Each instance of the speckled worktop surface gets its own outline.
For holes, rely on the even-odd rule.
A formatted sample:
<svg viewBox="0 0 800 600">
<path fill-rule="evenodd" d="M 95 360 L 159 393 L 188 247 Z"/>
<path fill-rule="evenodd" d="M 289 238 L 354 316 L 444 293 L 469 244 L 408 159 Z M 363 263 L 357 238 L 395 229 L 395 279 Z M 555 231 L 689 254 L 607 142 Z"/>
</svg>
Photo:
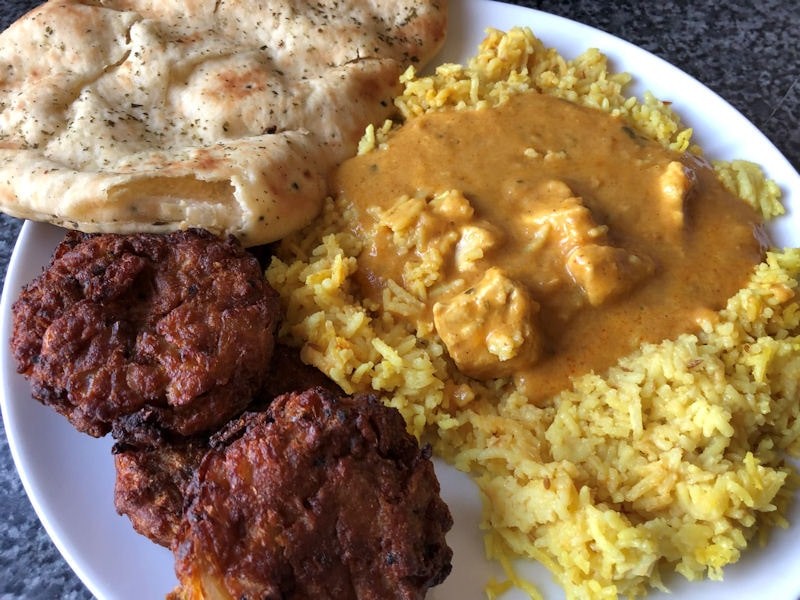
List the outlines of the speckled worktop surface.
<svg viewBox="0 0 800 600">
<path fill-rule="evenodd" d="M 617 2 L 613 8 L 600 0 L 551 0 L 547 2 L 519 0 L 518 4 L 557 14 L 604 30 L 644 48 L 689 73 L 726 99 L 766 134 L 796 169 L 800 169 L 800 13 L 796 0 L 763 0 L 757 3 L 734 0 L 725 3 L 709 0 L 690 2 L 683 0 L 664 0 L 660 2 Z M 0 600 L 22 599 L 89 598 L 90 594 L 62 558 L 42 527 L 27 498 L 12 461 L 4 431 L 0 430 Z M 20 225 L 18 221 L 0 214 L 0 274 L 4 274 Z M 0 0 L 0 30 L 4 29 L 21 14 L 38 3 L 34 0 Z M 458 0 L 451 0 L 453 10 L 458 10 Z"/>
</svg>

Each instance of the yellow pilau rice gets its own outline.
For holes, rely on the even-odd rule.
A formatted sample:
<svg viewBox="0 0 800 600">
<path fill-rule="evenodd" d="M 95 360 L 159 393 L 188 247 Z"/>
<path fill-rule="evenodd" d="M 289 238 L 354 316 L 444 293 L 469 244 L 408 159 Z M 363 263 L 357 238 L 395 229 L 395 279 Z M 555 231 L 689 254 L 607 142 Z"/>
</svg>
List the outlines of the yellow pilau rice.
<svg viewBox="0 0 800 600">
<path fill-rule="evenodd" d="M 642 347 L 605 373 L 584 375 L 542 408 L 532 405 L 505 378 L 481 383 L 463 377 L 445 358 L 445 349 L 432 327 L 420 317 L 422 305 L 415 294 L 392 282 L 377 305 L 356 296 L 351 277 L 358 268 L 359 240 L 348 232 L 348 206 L 331 198 L 317 223 L 284 241 L 266 276 L 281 294 L 287 317 L 280 335 L 301 349 L 302 358 L 325 372 L 347 391 L 375 391 L 402 413 L 411 432 L 431 441 L 437 454 L 474 477 L 485 500 L 484 522 L 489 555 L 507 565 L 516 556 L 536 558 L 550 569 L 571 598 L 610 598 L 643 595 L 649 587 L 663 588 L 661 573 L 674 569 L 689 579 L 722 577 L 723 566 L 735 562 L 761 526 L 786 524 L 781 514 L 792 495 L 793 470 L 784 461 L 785 454 L 800 455 L 798 392 L 800 365 L 799 249 L 770 253 L 748 283 L 700 333 Z M 419 78 L 410 70 L 404 77 L 405 93 L 396 101 L 406 120 L 436 109 L 475 109 L 500 103 L 510 94 L 535 89 L 624 116 L 641 132 L 676 150 L 690 149 L 691 130 L 683 128 L 670 107 L 647 94 L 643 102 L 622 95 L 629 76 L 609 73 L 604 55 L 592 49 L 571 62 L 546 47 L 527 29 L 491 31 L 468 66 L 444 65 L 431 77 Z M 717 163 L 722 181 L 767 216 L 781 213 L 778 190 L 751 162 Z M 365 136 L 362 152 L 380 144 L 390 124 Z M 488 588 L 490 597 L 508 587 L 500 584 Z"/>
</svg>

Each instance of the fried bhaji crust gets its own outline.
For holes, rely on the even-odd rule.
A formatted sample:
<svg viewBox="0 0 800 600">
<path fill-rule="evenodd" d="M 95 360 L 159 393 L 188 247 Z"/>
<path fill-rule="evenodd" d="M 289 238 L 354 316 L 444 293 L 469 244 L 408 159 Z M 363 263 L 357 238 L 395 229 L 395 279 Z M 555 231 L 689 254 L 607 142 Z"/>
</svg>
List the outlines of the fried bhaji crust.
<svg viewBox="0 0 800 600">
<path fill-rule="evenodd" d="M 24 289 L 13 307 L 14 320 L 11 344 L 19 371 L 30 380 L 34 397 L 65 415 L 77 429 L 95 436 L 104 436 L 118 419 L 143 419 L 141 412 L 163 429 L 185 436 L 215 428 L 241 412 L 262 385 L 273 349 L 275 330 L 280 312 L 277 294 L 265 281 L 257 260 L 231 239 L 224 240 L 198 229 L 167 234 L 91 235 L 70 232 L 56 250 L 49 267 Z"/>
<path fill-rule="evenodd" d="M 318 387 L 301 393 L 290 393 L 277 398 L 265 413 L 247 413 L 212 438 L 212 449 L 206 454 L 190 487 L 186 513 L 173 547 L 180 586 L 171 597 L 186 600 L 204 598 L 352 600 L 422 599 L 428 588 L 441 582 L 450 573 L 452 552 L 444 540 L 453 520 L 440 495 L 428 448 L 421 449 L 414 438 L 407 433 L 401 415 L 370 396 L 341 397 Z"/>
<path fill-rule="evenodd" d="M 114 501 L 118 513 L 128 515 L 134 530 L 160 545 L 170 547 L 181 521 L 186 488 L 190 482 L 198 465 L 208 449 L 208 436 L 194 436 L 189 438 L 165 441 L 154 447 L 116 449 L 114 456 L 116 474 Z"/>
<path fill-rule="evenodd" d="M 205 434 L 186 438 L 167 435 L 157 428 L 130 419 L 114 429 L 114 437 L 120 441 L 114 447 L 116 475 L 114 503 L 118 513 L 128 516 L 135 530 L 160 545 L 170 547 L 183 516 L 185 492 L 202 458 L 209 448 L 209 435 Z M 269 375 L 262 391 L 247 409 L 264 410 L 274 398 L 289 391 L 319 386 L 324 387 L 336 393 L 341 393 L 340 388 L 317 369 L 301 362 L 297 349 L 277 343 L 271 361 Z"/>
</svg>

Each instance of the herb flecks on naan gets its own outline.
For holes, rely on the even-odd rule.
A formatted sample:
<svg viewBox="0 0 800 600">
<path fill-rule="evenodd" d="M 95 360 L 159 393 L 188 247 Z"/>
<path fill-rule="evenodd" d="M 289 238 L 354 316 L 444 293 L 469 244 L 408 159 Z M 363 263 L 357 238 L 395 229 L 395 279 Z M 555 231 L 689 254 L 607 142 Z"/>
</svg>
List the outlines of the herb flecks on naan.
<svg viewBox="0 0 800 600">
<path fill-rule="evenodd" d="M 353 153 L 365 127 L 390 115 L 399 75 L 408 63 L 423 64 L 441 47 L 446 27 L 446 0 L 365 1 L 243 0 L 115 0 L 99 1 L 51 0 L 22 18 L 0 35 L 0 211 L 90 232 L 169 231 L 193 226 L 236 236 L 247 246 L 277 239 L 313 219 L 327 190 L 329 170 Z"/>
</svg>

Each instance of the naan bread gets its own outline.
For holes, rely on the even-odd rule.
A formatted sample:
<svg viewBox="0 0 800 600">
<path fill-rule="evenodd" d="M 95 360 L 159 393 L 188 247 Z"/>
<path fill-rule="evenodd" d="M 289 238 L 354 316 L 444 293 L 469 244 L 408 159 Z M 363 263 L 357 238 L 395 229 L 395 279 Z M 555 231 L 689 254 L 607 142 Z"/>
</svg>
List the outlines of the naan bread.
<svg viewBox="0 0 800 600">
<path fill-rule="evenodd" d="M 444 42 L 447 0 L 83 0 L 50 0 L 0 34 L 0 209 L 9 214 L 91 232 L 166 231 L 198 226 L 220 234 L 233 234 L 248 246 L 276 240 L 313 219 L 327 190 L 327 176 L 334 167 L 353 153 L 366 125 L 382 121 L 391 113 L 399 76 L 408 64 L 424 64 Z"/>
</svg>

